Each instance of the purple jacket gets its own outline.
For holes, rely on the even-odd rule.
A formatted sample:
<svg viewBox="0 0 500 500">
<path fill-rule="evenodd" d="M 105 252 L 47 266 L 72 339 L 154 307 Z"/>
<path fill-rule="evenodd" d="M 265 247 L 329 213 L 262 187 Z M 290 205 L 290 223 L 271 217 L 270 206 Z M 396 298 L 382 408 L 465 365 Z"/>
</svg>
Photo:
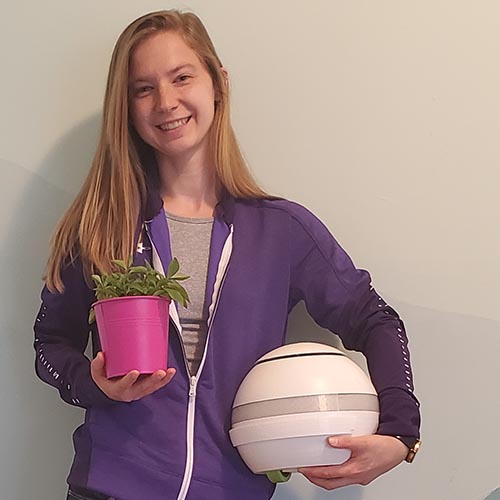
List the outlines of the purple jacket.
<svg viewBox="0 0 500 500">
<path fill-rule="evenodd" d="M 232 403 L 239 385 L 257 358 L 284 343 L 288 314 L 300 300 L 304 300 L 310 314 L 319 325 L 339 335 L 346 348 L 361 351 L 367 358 L 372 380 L 379 394 L 381 415 L 378 433 L 393 435 L 418 436 L 420 422 L 419 405 L 414 393 L 405 329 L 397 314 L 374 290 L 367 272 L 355 268 L 347 255 L 320 221 L 300 205 L 284 200 L 259 200 L 245 201 L 229 198 L 218 205 L 211 244 L 208 277 L 209 328 L 206 349 L 197 375 L 189 379 L 175 318 L 170 322 L 169 364 L 178 370 L 171 383 L 149 396 L 131 403 L 113 402 L 97 387 L 90 376 L 89 360 L 83 355 L 89 336 L 88 310 L 96 295 L 85 282 L 78 261 L 63 271 L 65 291 L 61 294 L 43 289 L 41 307 L 35 323 L 36 372 L 41 379 L 57 388 L 65 402 L 87 409 L 84 423 L 74 433 L 75 457 L 68 480 L 70 484 L 102 492 L 120 500 L 168 500 L 172 499 L 263 500 L 272 497 L 274 487 L 265 476 L 254 475 L 244 464 L 228 438 Z M 166 268 L 171 258 L 168 229 L 163 211 L 157 199 L 144 215 L 143 252 L 135 256 L 136 262 L 152 261 L 157 269 Z M 92 329 L 94 353 L 100 349 L 96 332 Z"/>
</svg>

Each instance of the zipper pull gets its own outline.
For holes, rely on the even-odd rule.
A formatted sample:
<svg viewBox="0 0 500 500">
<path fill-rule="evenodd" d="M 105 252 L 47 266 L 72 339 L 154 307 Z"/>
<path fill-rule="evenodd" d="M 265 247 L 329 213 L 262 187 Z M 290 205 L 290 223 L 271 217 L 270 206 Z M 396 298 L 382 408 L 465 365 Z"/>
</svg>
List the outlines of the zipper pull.
<svg viewBox="0 0 500 500">
<path fill-rule="evenodd" d="M 190 384 L 189 395 L 190 397 L 194 397 L 196 394 L 196 384 L 197 380 L 195 376 L 192 376 L 190 380 Z"/>
</svg>

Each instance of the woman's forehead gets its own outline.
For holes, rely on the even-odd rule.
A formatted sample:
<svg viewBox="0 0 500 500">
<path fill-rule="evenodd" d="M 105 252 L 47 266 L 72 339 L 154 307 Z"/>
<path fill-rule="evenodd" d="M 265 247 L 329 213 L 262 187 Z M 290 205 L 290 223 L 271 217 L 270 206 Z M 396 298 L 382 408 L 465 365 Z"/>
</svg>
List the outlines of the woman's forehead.
<svg viewBox="0 0 500 500">
<path fill-rule="evenodd" d="M 140 42 L 131 54 L 130 67 L 130 73 L 140 77 L 137 73 L 156 73 L 159 69 L 163 72 L 170 72 L 180 67 L 189 66 L 193 69 L 199 66 L 201 63 L 197 54 L 185 41 L 179 33 L 173 32 L 162 32 L 150 36 Z"/>
</svg>

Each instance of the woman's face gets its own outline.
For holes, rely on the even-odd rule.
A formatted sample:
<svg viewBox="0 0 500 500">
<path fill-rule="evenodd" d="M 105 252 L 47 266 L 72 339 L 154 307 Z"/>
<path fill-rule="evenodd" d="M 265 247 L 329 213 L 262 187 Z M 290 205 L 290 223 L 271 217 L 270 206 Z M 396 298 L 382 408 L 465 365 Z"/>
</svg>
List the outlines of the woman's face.
<svg viewBox="0 0 500 500">
<path fill-rule="evenodd" d="M 211 77 L 194 50 L 189 47 L 177 32 L 161 32 L 146 39 L 137 46 L 131 57 L 129 75 L 129 108 L 133 124 L 140 137 L 156 151 L 156 155 L 173 161 L 198 155 L 203 162 L 207 151 L 208 132 L 213 121 L 215 94 Z"/>
</svg>

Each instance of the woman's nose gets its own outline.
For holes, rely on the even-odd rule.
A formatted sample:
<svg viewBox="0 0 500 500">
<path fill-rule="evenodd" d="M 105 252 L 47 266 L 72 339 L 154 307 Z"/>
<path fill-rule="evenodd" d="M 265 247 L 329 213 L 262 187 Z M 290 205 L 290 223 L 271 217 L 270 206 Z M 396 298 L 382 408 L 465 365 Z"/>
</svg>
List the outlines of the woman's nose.
<svg viewBox="0 0 500 500">
<path fill-rule="evenodd" d="M 178 98 L 175 89 L 165 86 L 159 86 L 157 91 L 156 100 L 156 107 L 158 111 L 168 111 L 176 108 L 178 104 Z"/>
</svg>

